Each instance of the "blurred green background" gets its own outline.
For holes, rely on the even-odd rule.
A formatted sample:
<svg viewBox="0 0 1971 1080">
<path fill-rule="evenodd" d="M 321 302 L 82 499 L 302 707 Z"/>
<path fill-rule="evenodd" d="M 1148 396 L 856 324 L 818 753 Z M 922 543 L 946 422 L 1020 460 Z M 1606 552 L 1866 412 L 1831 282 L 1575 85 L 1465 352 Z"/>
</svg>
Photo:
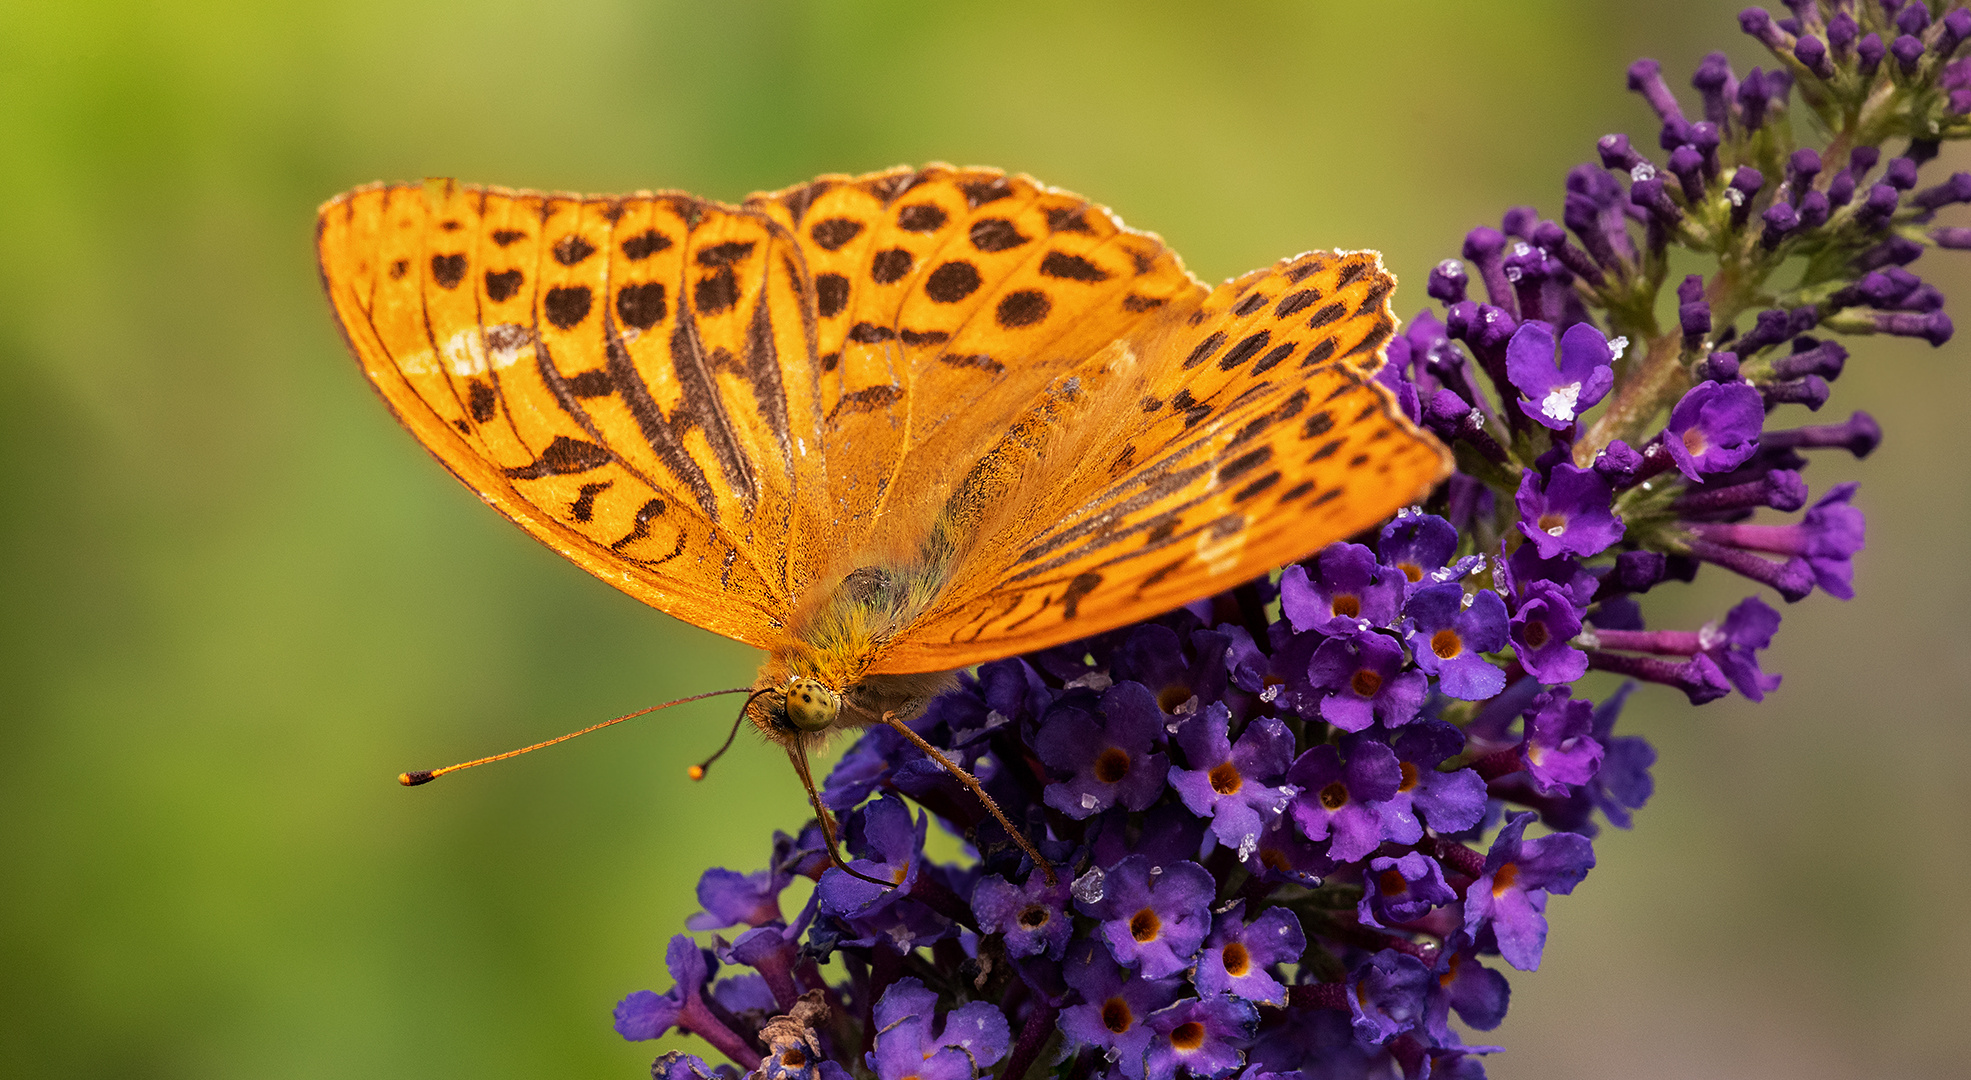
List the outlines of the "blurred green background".
<svg viewBox="0 0 1971 1080">
<path fill-rule="evenodd" d="M 653 1053 L 610 1032 L 609 1008 L 627 990 L 669 985 L 660 958 L 706 865 L 761 866 L 771 829 L 803 820 L 800 792 L 778 754 L 748 741 L 703 786 L 682 776 L 717 741 L 726 707 L 697 706 L 410 793 L 394 773 L 508 748 L 653 702 L 750 679 L 750 652 L 642 608 L 527 539 L 447 477 L 387 415 L 344 354 L 316 284 L 309 241 L 316 204 L 358 182 L 440 175 L 519 186 L 597 191 L 671 186 L 730 200 L 820 174 L 939 159 L 1002 165 L 1090 195 L 1165 237 L 1211 281 L 1313 246 L 1379 246 L 1406 282 L 1398 310 L 1415 312 L 1425 269 L 1514 202 L 1557 214 L 1562 174 L 1606 131 L 1655 132 L 1621 74 L 1635 56 L 1659 56 L 1679 87 L 1707 48 L 1760 64 L 1725 4 L 847 3 L 349 3 L 335 5 L 12 3 L 0 10 L 0 486 L 5 641 L 0 647 L 0 1071 L 11 1077 L 639 1077 Z M 1822 457 L 1808 474 L 1815 487 L 1861 474 L 1872 540 L 1848 605 L 1819 596 L 1792 609 L 1768 662 L 1787 682 L 1763 707 L 1731 701 L 1692 711 L 1668 690 L 1641 693 L 1623 724 L 1659 746 L 1658 796 L 1574 896 L 1555 900 L 1545 970 L 1518 976 L 1494 1077 L 1939 1076 L 1961 1069 L 1971 955 L 1967 701 L 1970 496 L 1960 443 L 1971 359 L 1962 340 L 1940 350 L 1893 340 L 1861 346 L 1829 412 L 1874 411 L 1888 439 L 1866 466 Z M 1694 626 L 1753 590 L 1718 572 L 1650 600 L 1661 625 Z M 1970 313 L 1971 269 L 1942 254 L 1919 267 Z"/>
</svg>

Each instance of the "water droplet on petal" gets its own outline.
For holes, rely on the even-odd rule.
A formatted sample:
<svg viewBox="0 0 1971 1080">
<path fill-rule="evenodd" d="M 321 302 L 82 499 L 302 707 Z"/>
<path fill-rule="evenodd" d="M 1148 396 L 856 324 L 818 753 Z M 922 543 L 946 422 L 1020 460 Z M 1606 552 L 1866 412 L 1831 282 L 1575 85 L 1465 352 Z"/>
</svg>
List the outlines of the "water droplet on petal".
<svg viewBox="0 0 1971 1080">
<path fill-rule="evenodd" d="M 1093 868 L 1071 884 L 1071 894 L 1076 901 L 1083 904 L 1095 904 L 1100 902 L 1104 897 L 1105 874 L 1100 868 Z"/>
</svg>

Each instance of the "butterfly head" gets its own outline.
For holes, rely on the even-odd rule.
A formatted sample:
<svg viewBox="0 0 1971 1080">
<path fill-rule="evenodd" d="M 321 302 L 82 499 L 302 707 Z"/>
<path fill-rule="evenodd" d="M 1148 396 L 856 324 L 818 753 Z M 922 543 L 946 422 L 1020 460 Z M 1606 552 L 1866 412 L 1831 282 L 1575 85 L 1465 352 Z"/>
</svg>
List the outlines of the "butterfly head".
<svg viewBox="0 0 1971 1080">
<path fill-rule="evenodd" d="M 799 731 L 806 733 L 818 733 L 834 725 L 841 712 L 842 695 L 814 678 L 794 677 L 785 689 L 784 708 L 786 722 Z"/>
</svg>

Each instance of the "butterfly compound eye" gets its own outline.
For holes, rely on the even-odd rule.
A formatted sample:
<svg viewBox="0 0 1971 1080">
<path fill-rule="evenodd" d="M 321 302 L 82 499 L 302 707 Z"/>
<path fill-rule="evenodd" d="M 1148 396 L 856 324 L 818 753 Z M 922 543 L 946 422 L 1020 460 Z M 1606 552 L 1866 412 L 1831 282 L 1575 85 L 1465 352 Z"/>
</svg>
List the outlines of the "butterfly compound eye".
<svg viewBox="0 0 1971 1080">
<path fill-rule="evenodd" d="M 816 680 L 808 678 L 796 678 L 789 683 L 786 693 L 786 713 L 790 722 L 802 731 L 815 732 L 826 729 L 834 723 L 840 711 L 841 701 L 839 694 Z"/>
</svg>

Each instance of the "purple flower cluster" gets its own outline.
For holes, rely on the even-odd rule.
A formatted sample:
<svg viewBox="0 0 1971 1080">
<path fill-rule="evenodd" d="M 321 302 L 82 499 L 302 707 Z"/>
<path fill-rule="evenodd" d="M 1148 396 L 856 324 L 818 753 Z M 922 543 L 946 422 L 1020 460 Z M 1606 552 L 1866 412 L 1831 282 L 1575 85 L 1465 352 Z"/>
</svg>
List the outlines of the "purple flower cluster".
<svg viewBox="0 0 1971 1080">
<path fill-rule="evenodd" d="M 1652 60 L 1627 75 L 1661 122 L 1656 154 L 1614 134 L 1567 177 L 1558 222 L 1522 207 L 1473 232 L 1427 283 L 1433 300 L 1389 346 L 1380 379 L 1403 409 L 1455 450 L 1460 470 L 1426 504 L 1279 573 L 1149 622 L 977 669 L 909 724 L 968 770 L 1060 874 L 1052 885 L 972 793 L 895 730 L 872 728 L 835 768 L 821 791 L 861 878 L 830 866 L 816 825 L 777 840 L 764 872 L 708 871 L 690 930 L 715 932 L 708 949 L 684 934 L 670 943 L 671 991 L 634 993 L 617 1007 L 617 1030 L 632 1040 L 688 1030 L 748 1071 L 827 1080 L 1020 1080 L 1041 1064 L 1062 1080 L 1306 1077 L 1483 1077 L 1482 1054 L 1462 1033 L 1497 1028 L 1507 1011 L 1505 968 L 1536 970 L 1546 942 L 1549 898 L 1571 892 L 1593 866 L 1600 821 L 1626 828 L 1652 792 L 1653 749 L 1613 726 L 1638 683 L 1671 685 L 1699 704 L 1733 693 L 1759 701 L 1780 683 L 1759 664 L 1781 616 L 1756 594 L 1697 628 L 1646 628 L 1637 596 L 1712 564 L 1792 602 L 1817 590 L 1847 599 L 1865 525 L 1848 483 L 1814 494 L 1801 474 L 1813 449 L 1871 452 L 1881 434 L 1866 413 L 1832 425 L 1785 421 L 1790 406 L 1819 410 L 1850 354 L 1834 336 L 1885 333 L 1942 342 L 1952 333 L 1939 292 L 1908 269 L 1928 247 L 1971 248 L 1971 229 L 1932 224 L 1948 204 L 1971 201 L 1971 173 L 1925 187 L 1919 175 L 1942 139 L 1971 135 L 1971 9 L 1799 0 L 1784 18 L 1748 8 L 1739 24 L 1774 53 L 1772 68 L 1739 73 L 1717 52 L 1696 67 L 1689 113 Z M 1672 246 L 1707 266 L 1676 284 L 1675 322 L 1657 316 Z M 946 865 L 925 855 L 931 821 L 964 839 L 964 858 Z M 806 908 L 788 922 L 779 895 L 798 876 L 817 882 Z M 663 1077 L 710 1077 L 705 1061 L 673 1053 L 656 1062 Z M 1575 685 L 1593 670 L 1630 679 L 1597 702 Z M 1801 107 L 1831 136 L 1809 146 L 1790 118 Z"/>
</svg>

